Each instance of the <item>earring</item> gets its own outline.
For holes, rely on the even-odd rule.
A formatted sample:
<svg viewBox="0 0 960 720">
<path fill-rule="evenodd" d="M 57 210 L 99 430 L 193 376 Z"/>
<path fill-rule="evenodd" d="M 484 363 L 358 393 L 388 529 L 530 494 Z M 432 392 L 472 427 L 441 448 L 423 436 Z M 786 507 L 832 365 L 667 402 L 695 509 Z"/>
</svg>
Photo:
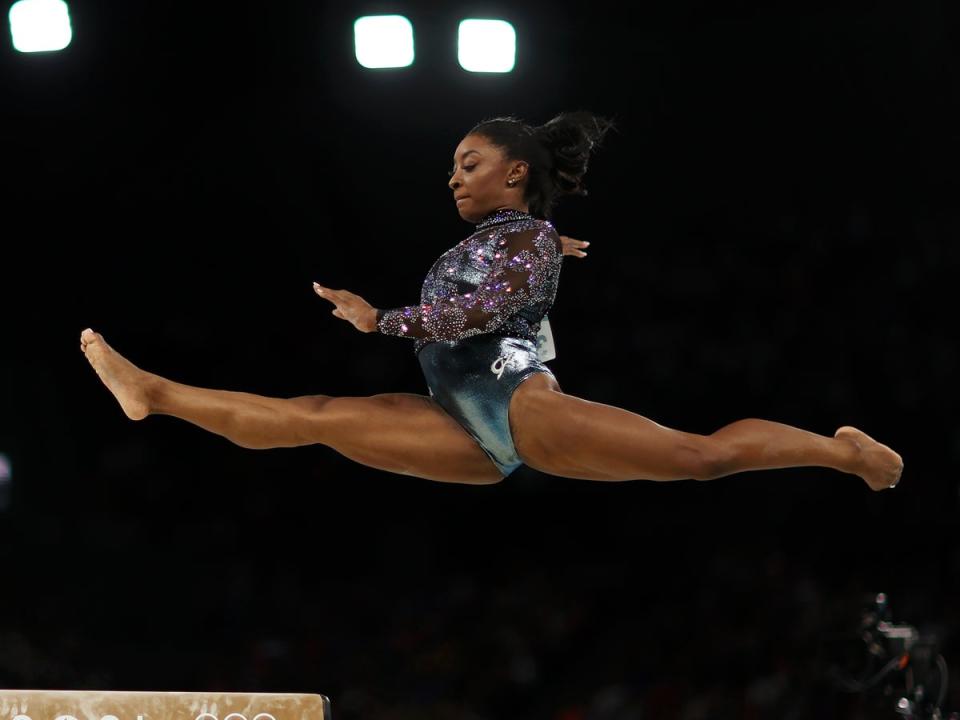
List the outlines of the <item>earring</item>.
<svg viewBox="0 0 960 720">
<path fill-rule="evenodd" d="M 517 181 L 514 179 L 510 179 L 507 184 L 511 187 L 513 187 L 516 183 Z"/>
</svg>

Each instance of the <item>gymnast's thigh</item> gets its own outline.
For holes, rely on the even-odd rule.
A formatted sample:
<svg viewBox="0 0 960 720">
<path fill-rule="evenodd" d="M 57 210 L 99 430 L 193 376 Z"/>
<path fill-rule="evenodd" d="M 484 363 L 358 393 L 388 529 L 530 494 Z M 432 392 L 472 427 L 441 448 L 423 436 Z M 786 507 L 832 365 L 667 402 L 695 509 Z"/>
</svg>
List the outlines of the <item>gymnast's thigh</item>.
<svg viewBox="0 0 960 720">
<path fill-rule="evenodd" d="M 640 415 L 621 408 L 590 401 L 563 393 L 545 376 L 535 376 L 519 386 L 511 402 L 510 415 L 514 444 L 523 462 L 534 469 L 563 477 L 591 480 L 627 480 L 644 479 L 662 481 L 713 477 L 716 468 L 725 462 L 724 449 L 710 437 L 669 428 Z"/>
<path fill-rule="evenodd" d="M 492 484 L 500 481 L 502 476 L 494 463 L 468 433 L 429 396 L 410 393 L 388 393 L 362 397 L 306 396 L 292 400 L 307 411 L 317 434 L 317 441 L 327 445 L 354 461 L 386 471 L 439 481 L 474 484 Z"/>
</svg>

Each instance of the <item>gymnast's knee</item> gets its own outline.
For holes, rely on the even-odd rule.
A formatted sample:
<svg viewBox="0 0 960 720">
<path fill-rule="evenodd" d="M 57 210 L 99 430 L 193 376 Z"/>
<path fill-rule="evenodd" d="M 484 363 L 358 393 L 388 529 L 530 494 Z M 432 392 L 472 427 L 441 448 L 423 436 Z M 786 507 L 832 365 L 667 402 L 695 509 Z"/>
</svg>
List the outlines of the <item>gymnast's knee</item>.
<svg viewBox="0 0 960 720">
<path fill-rule="evenodd" d="M 735 471 L 734 456 L 732 450 L 726 443 L 704 436 L 694 447 L 691 455 L 689 471 L 692 479 L 700 481 L 713 480 L 731 474 Z"/>
</svg>

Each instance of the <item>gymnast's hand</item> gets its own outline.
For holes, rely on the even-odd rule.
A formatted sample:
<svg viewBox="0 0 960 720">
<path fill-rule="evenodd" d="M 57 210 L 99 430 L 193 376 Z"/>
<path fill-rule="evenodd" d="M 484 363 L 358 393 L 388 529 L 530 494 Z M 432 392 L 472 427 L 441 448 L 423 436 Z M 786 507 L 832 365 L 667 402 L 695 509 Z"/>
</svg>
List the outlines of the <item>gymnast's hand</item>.
<svg viewBox="0 0 960 720">
<path fill-rule="evenodd" d="M 575 239 L 564 235 L 560 235 L 563 247 L 562 255 L 571 255 L 575 257 L 582 258 L 587 256 L 587 253 L 577 249 L 589 246 L 589 242 Z"/>
<path fill-rule="evenodd" d="M 313 286 L 316 293 L 336 306 L 332 312 L 334 316 L 349 322 L 360 331 L 368 333 L 377 330 L 376 318 L 377 310 L 359 296 L 345 290 L 334 290 L 321 286 L 314 281 Z"/>
</svg>

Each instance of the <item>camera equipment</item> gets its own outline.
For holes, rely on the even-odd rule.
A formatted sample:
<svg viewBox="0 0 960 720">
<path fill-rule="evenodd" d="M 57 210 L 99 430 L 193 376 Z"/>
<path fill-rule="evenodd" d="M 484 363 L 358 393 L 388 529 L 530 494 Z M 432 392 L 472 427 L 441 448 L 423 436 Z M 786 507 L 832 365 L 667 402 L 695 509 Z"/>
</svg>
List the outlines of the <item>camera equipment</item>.
<svg viewBox="0 0 960 720">
<path fill-rule="evenodd" d="M 946 662 L 939 652 L 939 639 L 933 634 L 922 635 L 912 625 L 892 623 L 887 594 L 877 593 L 862 612 L 858 631 L 867 653 L 866 663 L 861 671 L 854 677 L 836 668 L 831 669 L 830 675 L 837 687 L 850 693 L 869 693 L 876 690 L 893 699 L 893 709 L 897 716 L 906 720 L 943 720 L 942 706 L 948 688 L 948 674 Z M 950 713 L 946 720 L 960 720 L 960 713 Z"/>
</svg>

